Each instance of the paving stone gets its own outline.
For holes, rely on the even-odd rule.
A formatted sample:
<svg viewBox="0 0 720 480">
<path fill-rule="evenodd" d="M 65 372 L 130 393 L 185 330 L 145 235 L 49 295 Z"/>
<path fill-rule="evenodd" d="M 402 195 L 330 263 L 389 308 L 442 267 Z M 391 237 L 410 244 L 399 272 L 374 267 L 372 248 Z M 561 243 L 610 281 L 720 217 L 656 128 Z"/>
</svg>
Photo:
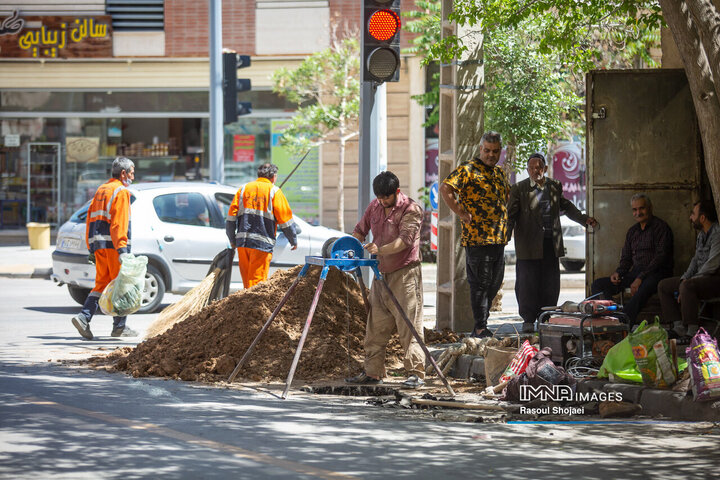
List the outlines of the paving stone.
<svg viewBox="0 0 720 480">
<path fill-rule="evenodd" d="M 677 419 L 678 415 L 681 410 L 684 398 L 686 397 L 686 393 L 665 390 L 645 388 L 641 391 L 640 403 L 643 409 L 642 414 L 652 416 L 661 415 L 668 418 Z"/>
<path fill-rule="evenodd" d="M 610 392 L 620 392 L 622 395 L 622 401 L 626 402 L 635 403 L 635 404 L 640 403 L 641 395 L 645 387 L 642 385 L 637 385 L 614 383 L 608 383 L 603 386 L 603 391 Z"/>
<path fill-rule="evenodd" d="M 480 356 L 475 356 L 472 362 L 469 373 L 471 377 L 474 377 L 480 380 L 485 380 L 485 361 L 484 357 Z"/>
<path fill-rule="evenodd" d="M 688 395 L 683 400 L 679 411 L 680 419 L 694 421 L 711 421 L 716 422 L 720 421 L 720 399 L 713 401 L 709 401 L 695 402 L 692 395 Z"/>
<path fill-rule="evenodd" d="M 460 378 L 465 379 L 469 377 L 470 368 L 475 357 L 476 356 L 464 354 L 459 356 L 454 366 L 450 372 L 450 376 L 456 378 Z"/>
</svg>

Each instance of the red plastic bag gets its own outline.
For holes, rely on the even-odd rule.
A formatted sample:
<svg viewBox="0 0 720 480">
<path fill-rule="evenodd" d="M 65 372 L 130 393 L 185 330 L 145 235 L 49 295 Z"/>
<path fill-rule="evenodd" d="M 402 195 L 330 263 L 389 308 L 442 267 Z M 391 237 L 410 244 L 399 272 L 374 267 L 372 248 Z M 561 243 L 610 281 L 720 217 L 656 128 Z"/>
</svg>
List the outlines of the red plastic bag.
<svg viewBox="0 0 720 480">
<path fill-rule="evenodd" d="M 500 378 L 500 383 L 507 381 L 514 377 L 523 373 L 526 369 L 529 362 L 538 351 L 538 348 L 530 344 L 529 340 L 525 340 L 508 366 Z"/>
</svg>

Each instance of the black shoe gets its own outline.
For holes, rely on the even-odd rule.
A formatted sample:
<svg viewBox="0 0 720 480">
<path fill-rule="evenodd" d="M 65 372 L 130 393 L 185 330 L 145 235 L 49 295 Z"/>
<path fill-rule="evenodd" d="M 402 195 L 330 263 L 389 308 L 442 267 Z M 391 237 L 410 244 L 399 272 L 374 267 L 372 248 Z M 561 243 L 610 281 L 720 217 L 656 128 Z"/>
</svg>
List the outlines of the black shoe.
<svg viewBox="0 0 720 480">
<path fill-rule="evenodd" d="M 344 379 L 346 383 L 357 384 L 363 384 L 367 385 L 380 384 L 384 382 L 380 379 L 376 379 L 367 375 L 364 371 L 358 375 L 354 377 Z"/>
<path fill-rule="evenodd" d="M 410 375 L 406 381 L 402 382 L 401 388 L 408 389 L 415 389 L 425 384 L 424 380 L 419 378 L 417 375 Z"/>
<path fill-rule="evenodd" d="M 94 338 L 89 326 L 89 323 L 81 313 L 72 318 L 72 323 L 78 331 L 80 335 L 89 340 L 91 340 Z"/>
<path fill-rule="evenodd" d="M 535 324 L 533 323 L 523 322 L 522 329 L 522 333 L 534 333 L 535 331 Z"/>
<path fill-rule="evenodd" d="M 114 337 L 138 337 L 139 333 L 126 326 L 124 327 L 116 327 L 112 329 L 111 336 Z"/>
<path fill-rule="evenodd" d="M 484 328 L 479 332 L 478 333 L 475 329 L 470 336 L 470 337 L 475 338 L 481 338 L 492 337 L 493 333 L 488 329 Z"/>
</svg>

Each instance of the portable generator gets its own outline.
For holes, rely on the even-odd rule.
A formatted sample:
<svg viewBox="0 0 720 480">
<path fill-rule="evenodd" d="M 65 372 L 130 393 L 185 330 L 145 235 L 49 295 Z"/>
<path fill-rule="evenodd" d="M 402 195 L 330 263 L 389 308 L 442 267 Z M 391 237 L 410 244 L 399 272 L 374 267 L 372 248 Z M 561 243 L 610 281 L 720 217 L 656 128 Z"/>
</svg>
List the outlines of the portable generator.
<svg viewBox="0 0 720 480">
<path fill-rule="evenodd" d="M 604 357 L 610 348 L 627 336 L 629 330 L 628 323 L 628 317 L 620 310 L 620 306 L 609 300 L 586 300 L 580 303 L 566 302 L 560 307 L 545 307 L 543 312 L 538 318 L 538 327 L 540 348 L 549 347 L 553 350 L 551 358 L 556 364 L 564 365 L 569 358 L 576 357 L 582 358 L 591 356 Z"/>
</svg>

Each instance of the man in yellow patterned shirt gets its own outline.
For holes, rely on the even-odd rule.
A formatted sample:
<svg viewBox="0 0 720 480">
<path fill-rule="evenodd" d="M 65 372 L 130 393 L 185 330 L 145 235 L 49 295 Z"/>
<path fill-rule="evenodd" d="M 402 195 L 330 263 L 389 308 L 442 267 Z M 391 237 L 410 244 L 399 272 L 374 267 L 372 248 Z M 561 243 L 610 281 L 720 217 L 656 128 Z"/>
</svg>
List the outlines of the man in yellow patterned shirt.
<svg viewBox="0 0 720 480">
<path fill-rule="evenodd" d="M 485 337 L 493 335 L 487 328 L 490 306 L 500 287 L 504 276 L 504 247 L 507 243 L 507 229 L 508 219 L 507 202 L 510 188 L 507 176 L 503 170 L 495 165 L 499 160 L 502 147 L 500 133 L 489 131 L 482 136 L 478 156 L 468 163 L 459 166 L 444 180 L 439 189 L 441 196 L 450 209 L 460 218 L 462 227 L 461 244 L 466 249 L 466 274 L 470 289 L 471 303 L 475 325 L 472 337 Z"/>
</svg>

